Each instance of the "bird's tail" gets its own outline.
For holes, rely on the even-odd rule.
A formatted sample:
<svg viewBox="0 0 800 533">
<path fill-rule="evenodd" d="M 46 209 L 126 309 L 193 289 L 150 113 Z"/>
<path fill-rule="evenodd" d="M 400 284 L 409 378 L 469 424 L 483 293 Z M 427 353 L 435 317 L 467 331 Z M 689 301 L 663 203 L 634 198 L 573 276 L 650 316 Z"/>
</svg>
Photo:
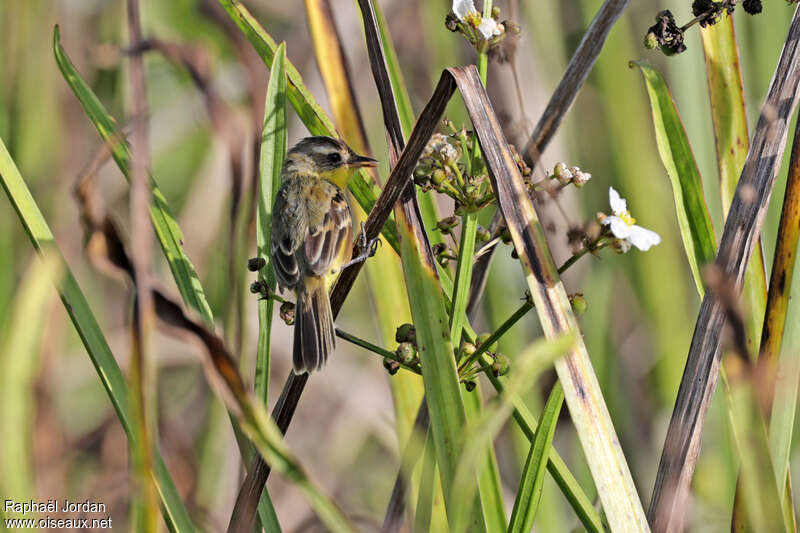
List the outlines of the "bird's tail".
<svg viewBox="0 0 800 533">
<path fill-rule="evenodd" d="M 322 280 L 307 279 L 304 287 L 298 291 L 295 318 L 294 342 L 293 351 L 293 365 L 295 374 L 309 373 L 322 368 L 326 362 L 335 345 L 334 334 L 334 323 L 328 293 Z"/>
</svg>

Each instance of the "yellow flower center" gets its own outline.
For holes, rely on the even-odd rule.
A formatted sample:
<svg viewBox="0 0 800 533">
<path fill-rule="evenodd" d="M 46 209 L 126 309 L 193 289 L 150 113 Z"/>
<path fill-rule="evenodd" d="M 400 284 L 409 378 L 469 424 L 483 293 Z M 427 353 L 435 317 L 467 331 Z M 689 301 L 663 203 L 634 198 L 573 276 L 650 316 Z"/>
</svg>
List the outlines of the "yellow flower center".
<svg viewBox="0 0 800 533">
<path fill-rule="evenodd" d="M 627 224 L 627 225 L 631 226 L 635 224 L 636 220 L 631 215 L 629 211 L 625 210 L 617 216 Z"/>
<path fill-rule="evenodd" d="M 481 15 L 477 10 L 473 10 L 464 17 L 463 21 L 468 24 L 475 28 L 477 28 L 480 24 L 482 19 Z"/>
</svg>

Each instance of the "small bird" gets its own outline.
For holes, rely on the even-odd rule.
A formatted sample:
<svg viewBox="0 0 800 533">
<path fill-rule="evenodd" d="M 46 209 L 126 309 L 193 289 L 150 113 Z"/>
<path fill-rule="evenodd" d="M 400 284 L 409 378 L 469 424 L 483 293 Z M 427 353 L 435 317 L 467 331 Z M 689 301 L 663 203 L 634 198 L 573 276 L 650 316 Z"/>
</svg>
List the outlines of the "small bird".
<svg viewBox="0 0 800 533">
<path fill-rule="evenodd" d="M 282 290 L 286 288 L 293 290 L 296 296 L 293 367 L 296 374 L 318 370 L 324 365 L 335 344 L 333 319 L 328 291 L 339 272 L 354 262 L 362 261 L 374 253 L 377 240 L 367 244 L 363 226 L 360 241 L 364 253 L 352 260 L 352 221 L 351 212 L 343 192 L 349 180 L 359 168 L 377 166 L 377 160 L 357 154 L 342 141 L 324 136 L 314 136 L 302 139 L 289 150 L 282 169 L 281 184 L 274 203 L 272 217 L 271 256 L 277 280 Z"/>
</svg>

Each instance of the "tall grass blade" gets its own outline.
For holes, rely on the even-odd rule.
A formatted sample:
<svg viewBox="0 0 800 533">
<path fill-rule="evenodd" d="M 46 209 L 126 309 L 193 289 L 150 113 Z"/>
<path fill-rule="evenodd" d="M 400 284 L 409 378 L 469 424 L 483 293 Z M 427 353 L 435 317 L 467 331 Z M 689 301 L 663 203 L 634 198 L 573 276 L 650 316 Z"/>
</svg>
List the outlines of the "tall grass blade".
<svg viewBox="0 0 800 533">
<path fill-rule="evenodd" d="M 695 282 L 697 290 L 701 296 L 705 291 L 701 275 L 701 267 L 713 261 L 716 251 L 715 237 L 702 186 L 702 180 L 684 129 L 668 88 L 661 74 L 647 62 L 640 61 L 629 64 L 639 68 L 644 78 L 650 99 L 657 144 L 661 158 L 671 182 L 683 244 Z"/>
<path fill-rule="evenodd" d="M 774 390 L 769 428 L 769 441 L 772 460 L 782 501 L 786 502 L 786 490 L 789 479 L 790 454 L 800 380 L 800 282 L 793 276 L 796 265 L 797 247 L 800 231 L 800 130 L 796 126 L 785 194 L 772 269 L 768 302 L 764 325 L 759 363 L 769 376 L 767 391 Z M 792 511 L 791 498 L 784 510 Z"/>
<path fill-rule="evenodd" d="M 0 181 L 36 251 L 47 260 L 55 261 L 63 271 L 63 278 L 57 288 L 66 309 L 80 337 L 108 395 L 131 445 L 135 444 L 135 429 L 130 415 L 129 392 L 121 371 L 78 284 L 66 264 L 49 227 L 6 148 L 0 139 Z M 162 514 L 172 532 L 190 532 L 195 531 L 185 507 L 160 455 L 156 454 L 154 469 L 155 482 L 162 504 Z"/>
<path fill-rule="evenodd" d="M 723 232 L 715 265 L 734 282 L 734 291 L 740 291 L 745 269 L 762 225 L 785 145 L 788 120 L 796 104 L 800 78 L 800 11 L 796 9 L 781 56 L 764 104 Z M 689 486 L 694 472 L 706 411 L 719 374 L 720 341 L 726 320 L 724 309 L 718 298 L 706 291 L 699 314 L 676 403 L 666 435 L 648 516 L 656 531 L 680 530 L 685 517 Z"/>
<path fill-rule="evenodd" d="M 409 135 L 413 128 L 415 121 L 415 116 L 405 81 L 397 56 L 393 41 L 379 3 L 373 1 L 372 6 L 375 16 L 375 21 L 382 45 L 386 66 L 394 93 L 396 105 L 403 133 L 405 139 Z M 426 227 L 433 227 L 439 219 L 438 208 L 434 197 L 430 194 L 423 194 L 418 197 L 422 218 Z M 442 241 L 442 236 L 437 233 L 428 235 L 431 242 L 435 244 Z"/>
<path fill-rule="evenodd" d="M 480 463 L 485 460 L 484 448 L 492 442 L 514 411 L 514 398 L 525 394 L 535 382 L 538 375 L 549 368 L 558 359 L 566 354 L 574 341 L 574 336 L 568 333 L 552 340 L 542 339 L 534 343 L 520 354 L 515 360 L 514 366 L 503 392 L 475 418 L 470 419 L 465 429 L 465 447 L 459 462 L 455 480 L 453 500 L 457 506 L 456 511 L 448 516 L 455 516 L 455 520 L 450 520 L 451 530 L 456 533 L 467 531 L 466 519 L 469 515 L 468 510 L 474 498 L 475 485 L 471 482 L 476 468 L 479 472 L 484 467 Z"/>
<path fill-rule="evenodd" d="M 556 426 L 564 397 L 563 390 L 559 382 L 555 383 L 547 400 L 539 428 L 537 430 L 524 466 L 508 529 L 508 533 L 527 533 L 532 529 L 542 492 L 545 469 L 555 431 Z"/>
<path fill-rule="evenodd" d="M 494 192 L 509 229 L 516 250 L 520 258 L 542 327 L 547 337 L 552 338 L 567 332 L 578 331 L 578 326 L 563 286 L 560 281 L 541 226 L 487 96 L 474 67 L 448 69 L 448 73 L 455 79 L 480 142 L 487 165 Z M 556 370 L 563 387 L 568 406 L 611 528 L 622 531 L 647 531 L 648 527 L 639 499 L 584 344 L 581 337 L 577 336 L 569 355 L 556 363 Z"/>
<path fill-rule="evenodd" d="M 723 212 L 723 217 L 727 216 L 739 176 L 744 165 L 749 145 L 749 139 L 738 46 L 735 35 L 732 15 L 723 12 L 721 20 L 713 25 L 708 25 L 700 31 L 704 50 L 717 158 L 720 177 L 720 188 Z M 767 295 L 767 284 L 761 242 L 759 238 L 745 275 L 743 294 L 747 309 L 746 320 L 750 353 L 756 355 L 758 351 L 758 343 L 762 335 L 762 327 Z"/>
<path fill-rule="evenodd" d="M 152 200 L 150 211 L 154 229 L 181 295 L 186 304 L 200 313 L 208 325 L 213 324 L 213 316 L 196 272 L 190 260 L 182 250 L 183 235 L 170 209 L 166 199 L 153 178 L 151 178 Z M 54 52 L 57 63 L 65 79 L 82 105 L 85 112 L 103 139 L 109 146 L 114 160 L 126 178 L 130 180 L 131 170 L 131 155 L 129 147 L 116 122 L 107 112 L 100 101 L 80 76 L 61 45 L 59 29 L 57 25 L 54 30 Z"/>
<path fill-rule="evenodd" d="M 281 43 L 276 52 L 265 99 L 265 112 L 261 140 L 259 176 L 257 198 L 256 233 L 258 256 L 264 260 L 266 266 L 259 271 L 259 281 L 266 284 L 273 291 L 276 287 L 276 279 L 271 261 L 270 250 L 272 222 L 272 208 L 280 183 L 280 174 L 287 147 L 285 48 L 285 43 Z M 267 406 L 271 359 L 271 330 L 274 306 L 274 300 L 270 298 L 258 301 L 258 321 L 259 327 L 254 385 L 256 396 Z M 266 487 L 260 494 L 258 507 L 261 524 L 269 531 L 280 532 L 280 526 L 277 521 Z"/>
</svg>

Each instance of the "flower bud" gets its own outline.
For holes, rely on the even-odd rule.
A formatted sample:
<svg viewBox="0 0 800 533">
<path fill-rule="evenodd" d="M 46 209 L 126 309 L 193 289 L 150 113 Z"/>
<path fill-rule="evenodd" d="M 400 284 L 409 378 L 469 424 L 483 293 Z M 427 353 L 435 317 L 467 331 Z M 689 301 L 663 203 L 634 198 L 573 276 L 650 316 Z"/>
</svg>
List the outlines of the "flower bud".
<svg viewBox="0 0 800 533">
<path fill-rule="evenodd" d="M 488 229 L 478 226 L 476 233 L 476 238 L 478 242 L 483 243 L 489 241 L 491 238 L 491 234 Z"/>
<path fill-rule="evenodd" d="M 260 270 L 266 266 L 266 260 L 261 257 L 255 257 L 249 259 L 247 264 L 248 270 L 252 272 L 256 272 Z"/>
<path fill-rule="evenodd" d="M 564 162 L 560 162 L 555 165 L 553 173 L 555 178 L 563 185 L 569 184 L 573 178 L 573 174 Z"/>
<path fill-rule="evenodd" d="M 503 376 L 509 372 L 510 362 L 508 357 L 503 354 L 497 353 L 494 357 L 492 365 L 492 371 L 495 377 Z"/>
<path fill-rule="evenodd" d="M 591 173 L 584 172 L 579 169 L 574 175 L 573 180 L 573 185 L 578 188 L 579 188 L 586 184 L 591 178 Z"/>
<path fill-rule="evenodd" d="M 440 186 L 446 181 L 447 177 L 446 172 L 442 169 L 437 168 L 433 170 L 430 178 L 432 182 L 435 186 Z"/>
<path fill-rule="evenodd" d="M 577 293 L 569 297 L 571 306 L 573 311 L 576 316 L 582 316 L 586 312 L 588 305 L 582 293 Z"/>
<path fill-rule="evenodd" d="M 384 367 L 390 375 L 394 375 L 398 372 L 400 368 L 400 364 L 397 362 L 387 358 L 384 358 L 383 365 Z"/>
<path fill-rule="evenodd" d="M 474 354 L 477 350 L 475 344 L 467 342 L 465 342 L 462 346 L 462 350 L 461 350 L 465 357 L 468 357 Z"/>
<path fill-rule="evenodd" d="M 254 281 L 250 286 L 249 290 L 253 294 L 263 294 L 263 292 L 265 288 L 262 282 L 258 281 Z"/>
<path fill-rule="evenodd" d="M 444 234 L 452 234 L 452 230 L 459 224 L 458 218 L 454 216 L 450 216 L 445 218 L 438 221 L 436 228 Z"/>
</svg>

